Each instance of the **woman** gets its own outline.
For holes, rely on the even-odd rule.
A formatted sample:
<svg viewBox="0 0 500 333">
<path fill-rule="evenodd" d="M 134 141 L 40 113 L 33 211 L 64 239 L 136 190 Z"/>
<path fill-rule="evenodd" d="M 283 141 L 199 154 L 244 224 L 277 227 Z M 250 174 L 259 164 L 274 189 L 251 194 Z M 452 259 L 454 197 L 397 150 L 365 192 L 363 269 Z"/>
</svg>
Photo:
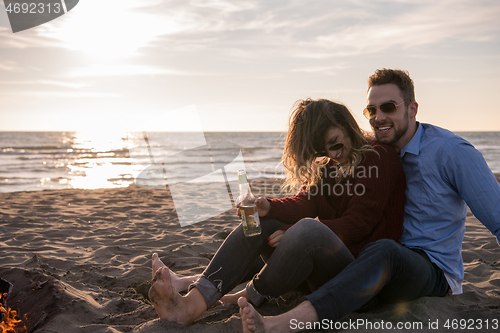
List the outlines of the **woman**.
<svg viewBox="0 0 500 333">
<path fill-rule="evenodd" d="M 257 198 L 256 202 L 262 221 L 262 235 L 245 238 L 241 224 L 228 236 L 200 278 L 194 277 L 181 277 L 174 274 L 153 254 L 153 283 L 149 295 L 160 317 L 188 325 L 236 286 L 249 271 L 260 254 L 266 264 L 241 293 L 224 297 L 224 301 L 236 301 L 239 296 L 244 296 L 258 306 L 267 298 L 276 297 L 295 288 L 307 280 L 310 289 L 314 290 L 335 276 L 351 262 L 366 244 L 382 238 L 398 239 L 402 233 L 405 182 L 404 173 L 398 156 L 392 147 L 376 143 L 361 130 L 349 110 L 343 105 L 325 99 L 298 101 L 292 113 L 282 161 L 285 169 L 285 186 L 289 188 L 302 187 L 296 196 L 280 199 Z M 176 291 L 184 288 L 191 282 L 189 294 L 181 297 Z"/>
</svg>

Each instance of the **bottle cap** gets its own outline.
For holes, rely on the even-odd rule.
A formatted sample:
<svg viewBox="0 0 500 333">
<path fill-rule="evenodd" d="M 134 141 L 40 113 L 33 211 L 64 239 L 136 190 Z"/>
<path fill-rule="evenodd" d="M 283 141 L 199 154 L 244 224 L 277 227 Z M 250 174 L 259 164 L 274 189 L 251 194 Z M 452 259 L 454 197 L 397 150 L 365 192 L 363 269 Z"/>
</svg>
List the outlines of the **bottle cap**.
<svg viewBox="0 0 500 333">
<path fill-rule="evenodd" d="M 241 170 L 239 171 L 238 172 L 238 177 L 239 183 L 247 183 L 247 177 L 245 171 Z"/>
</svg>

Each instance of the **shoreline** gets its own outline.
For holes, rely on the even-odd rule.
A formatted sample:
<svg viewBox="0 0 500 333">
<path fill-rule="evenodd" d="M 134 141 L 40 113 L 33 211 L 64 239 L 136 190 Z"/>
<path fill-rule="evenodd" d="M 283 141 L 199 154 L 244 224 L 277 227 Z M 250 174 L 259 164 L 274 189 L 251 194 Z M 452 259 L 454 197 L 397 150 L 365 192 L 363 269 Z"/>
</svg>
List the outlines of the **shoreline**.
<svg viewBox="0 0 500 333">
<path fill-rule="evenodd" d="M 148 190 L 162 190 L 162 188 L 156 188 L 157 184 L 151 187 L 142 186 L 132 183 L 126 186 L 107 187 L 87 188 L 75 188 L 71 187 L 61 188 L 39 188 L 28 190 L 4 191 L 0 191 L 0 195 L 4 194 L 13 193 L 45 192 L 46 191 L 57 191 L 80 190 L 84 191 L 103 190 L 114 190 L 132 188 L 136 187 L 141 188 Z M 266 181 L 272 183 L 274 183 L 282 181 L 283 177 L 261 177 L 248 180 L 254 182 L 259 186 L 262 182 Z M 229 182 L 237 185 L 237 179 Z M 200 182 L 201 186 L 208 183 L 205 183 Z M 182 184 L 185 182 L 173 183 L 176 184 Z M 215 183 L 223 183 L 221 182 L 212 182 Z M 498 176 L 500 179 L 500 172 Z"/>
<path fill-rule="evenodd" d="M 81 188 L 72 188 L 50 189 L 38 189 L 30 190 L 12 191 L 0 192 L 0 196 L 5 195 L 11 193 L 24 193 L 39 192 L 62 191 L 80 190 L 83 191 L 106 190 L 115 190 L 131 188 L 137 187 L 140 188 L 149 189 L 137 185 L 134 183 L 127 186 L 120 187 L 104 188 L 87 189 Z M 271 186 L 275 186 L 276 182 L 281 182 L 283 178 L 273 177 L 260 177 L 255 179 L 251 179 L 250 182 L 254 182 L 256 183 L 255 187 L 258 189 L 263 182 L 267 182 L 271 184 Z M 497 181 L 500 183 L 500 173 L 493 173 Z M 160 191 L 162 189 L 156 189 Z"/>
</svg>

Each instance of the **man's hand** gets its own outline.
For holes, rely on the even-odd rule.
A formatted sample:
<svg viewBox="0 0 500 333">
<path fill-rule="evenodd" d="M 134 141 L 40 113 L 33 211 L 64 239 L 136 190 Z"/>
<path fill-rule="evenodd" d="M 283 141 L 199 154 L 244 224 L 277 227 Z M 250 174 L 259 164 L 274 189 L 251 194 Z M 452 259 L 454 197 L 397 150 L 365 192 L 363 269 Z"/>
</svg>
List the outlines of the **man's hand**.
<svg viewBox="0 0 500 333">
<path fill-rule="evenodd" d="M 277 247 L 280 241 L 286 230 L 276 230 L 268 239 L 268 244 L 272 247 Z"/>
</svg>

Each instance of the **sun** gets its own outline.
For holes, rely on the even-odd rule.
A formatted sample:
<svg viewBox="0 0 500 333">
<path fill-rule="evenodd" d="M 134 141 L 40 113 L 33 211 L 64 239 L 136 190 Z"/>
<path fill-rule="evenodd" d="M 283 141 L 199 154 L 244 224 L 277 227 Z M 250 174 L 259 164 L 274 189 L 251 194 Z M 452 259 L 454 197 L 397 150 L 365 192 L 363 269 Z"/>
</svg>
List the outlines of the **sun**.
<svg viewBox="0 0 500 333">
<path fill-rule="evenodd" d="M 57 40 L 66 48 L 73 50 L 81 51 L 94 58 L 111 60 L 119 58 L 126 58 L 136 55 L 138 50 L 155 40 L 158 36 L 178 31 L 182 29 L 181 25 L 175 20 L 155 14 L 148 14 L 143 8 L 154 4 L 158 1 L 143 0 L 139 2 L 127 0 L 88 0 L 80 2 L 75 8 L 59 19 L 41 26 L 38 30 L 40 34 Z"/>
</svg>

